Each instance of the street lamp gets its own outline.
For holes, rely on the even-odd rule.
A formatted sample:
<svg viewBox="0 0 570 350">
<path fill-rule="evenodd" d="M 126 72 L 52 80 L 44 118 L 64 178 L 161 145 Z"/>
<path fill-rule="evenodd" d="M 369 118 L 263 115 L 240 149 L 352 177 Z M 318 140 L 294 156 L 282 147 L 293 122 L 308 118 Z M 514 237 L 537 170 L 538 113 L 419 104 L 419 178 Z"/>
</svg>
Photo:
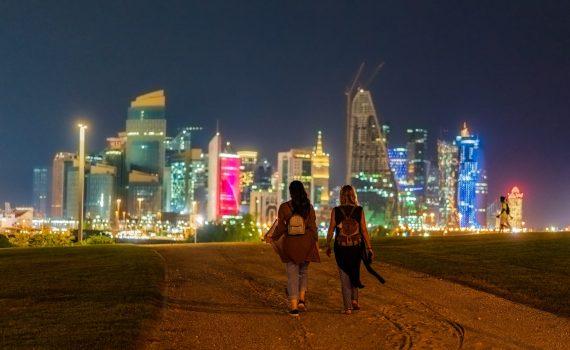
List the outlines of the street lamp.
<svg viewBox="0 0 570 350">
<path fill-rule="evenodd" d="M 80 243 L 83 239 L 83 232 L 84 210 L 84 192 L 85 170 L 85 131 L 88 127 L 84 124 L 78 124 L 79 130 L 79 143 L 78 176 L 78 220 L 78 240 Z"/>
<path fill-rule="evenodd" d="M 120 211 L 121 199 L 119 198 L 117 199 L 116 200 L 116 214 L 117 226 L 119 230 L 120 228 Z"/>
</svg>

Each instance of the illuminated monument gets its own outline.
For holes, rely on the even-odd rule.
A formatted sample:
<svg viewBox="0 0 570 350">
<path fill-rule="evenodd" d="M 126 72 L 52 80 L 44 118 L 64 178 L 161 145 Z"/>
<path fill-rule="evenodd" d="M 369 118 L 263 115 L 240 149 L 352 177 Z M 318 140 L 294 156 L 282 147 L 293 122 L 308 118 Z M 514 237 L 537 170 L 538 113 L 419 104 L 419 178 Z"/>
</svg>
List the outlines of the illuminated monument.
<svg viewBox="0 0 570 350">
<path fill-rule="evenodd" d="M 485 201 L 487 193 L 486 177 L 482 167 L 482 152 L 480 146 L 480 142 L 478 137 L 470 133 L 465 123 L 460 134 L 456 139 L 455 143 L 458 147 L 459 157 L 457 203 L 461 228 L 478 228 L 485 227 L 486 223 L 481 218 L 486 216 L 486 205 Z"/>
<path fill-rule="evenodd" d="M 347 111 L 347 182 L 354 186 L 358 194 L 359 200 L 368 216 L 368 222 L 375 225 L 391 226 L 395 224 L 397 208 L 397 191 L 393 175 L 389 165 L 385 136 L 381 130 L 377 115 L 370 92 L 363 89 L 358 89 L 353 98 L 349 97 L 353 94 L 347 91 L 347 102 L 351 101 Z"/>
<path fill-rule="evenodd" d="M 133 214 L 139 205 L 147 212 L 155 213 L 162 210 L 162 191 L 161 184 L 164 176 L 165 160 L 165 138 L 166 130 L 165 107 L 165 97 L 163 89 L 139 96 L 132 102 L 128 112 L 128 118 L 126 122 L 126 131 L 127 135 L 126 146 L 126 170 L 128 174 L 128 210 Z"/>
</svg>

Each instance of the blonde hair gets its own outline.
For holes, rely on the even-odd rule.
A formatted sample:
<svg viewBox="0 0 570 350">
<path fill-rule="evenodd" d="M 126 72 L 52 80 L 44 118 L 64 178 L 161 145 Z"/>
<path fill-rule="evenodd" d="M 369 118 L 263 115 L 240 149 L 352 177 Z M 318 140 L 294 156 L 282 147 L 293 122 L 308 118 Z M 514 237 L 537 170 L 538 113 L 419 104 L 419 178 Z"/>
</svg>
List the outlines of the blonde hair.
<svg viewBox="0 0 570 350">
<path fill-rule="evenodd" d="M 358 201 L 357 197 L 356 192 L 352 186 L 350 185 L 345 185 L 341 188 L 340 193 L 340 204 L 343 205 L 347 205 L 358 206 Z"/>
</svg>

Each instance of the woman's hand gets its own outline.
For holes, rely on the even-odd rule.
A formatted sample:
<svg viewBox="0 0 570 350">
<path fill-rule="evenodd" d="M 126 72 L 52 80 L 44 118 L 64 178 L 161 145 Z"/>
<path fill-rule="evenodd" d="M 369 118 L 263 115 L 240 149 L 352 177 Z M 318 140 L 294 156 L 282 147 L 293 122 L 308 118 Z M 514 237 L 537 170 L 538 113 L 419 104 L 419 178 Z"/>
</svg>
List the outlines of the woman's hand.
<svg viewBox="0 0 570 350">
<path fill-rule="evenodd" d="M 372 260 L 375 258 L 375 254 L 372 248 L 370 247 L 366 249 L 368 250 L 368 251 Z"/>
<path fill-rule="evenodd" d="M 329 247 L 328 246 L 326 250 L 326 254 L 329 258 L 331 257 L 331 253 L 332 251 L 330 246 Z"/>
</svg>

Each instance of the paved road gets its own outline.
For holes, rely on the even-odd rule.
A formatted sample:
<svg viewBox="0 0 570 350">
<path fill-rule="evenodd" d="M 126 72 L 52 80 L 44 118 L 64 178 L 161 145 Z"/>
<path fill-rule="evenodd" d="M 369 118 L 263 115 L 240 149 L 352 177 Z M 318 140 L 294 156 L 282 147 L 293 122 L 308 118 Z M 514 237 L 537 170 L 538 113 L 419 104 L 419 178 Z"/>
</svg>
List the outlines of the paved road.
<svg viewBox="0 0 570 350">
<path fill-rule="evenodd" d="M 201 244 L 187 245 L 158 246 L 152 247 L 165 259 L 167 276 L 164 288 L 165 300 L 161 317 L 142 341 L 147 348 L 236 349 L 457 349 L 570 349 L 570 320 L 562 318 L 458 285 L 387 265 L 376 264 L 388 281 L 384 287 L 364 273 L 363 281 L 366 286 L 361 293 L 361 311 L 350 316 L 341 315 L 341 301 L 338 274 L 333 260 L 322 255 L 323 263 L 310 265 L 309 272 L 308 312 L 296 320 L 287 315 L 284 291 L 286 283 L 284 268 L 269 246 L 257 244 Z"/>
</svg>

